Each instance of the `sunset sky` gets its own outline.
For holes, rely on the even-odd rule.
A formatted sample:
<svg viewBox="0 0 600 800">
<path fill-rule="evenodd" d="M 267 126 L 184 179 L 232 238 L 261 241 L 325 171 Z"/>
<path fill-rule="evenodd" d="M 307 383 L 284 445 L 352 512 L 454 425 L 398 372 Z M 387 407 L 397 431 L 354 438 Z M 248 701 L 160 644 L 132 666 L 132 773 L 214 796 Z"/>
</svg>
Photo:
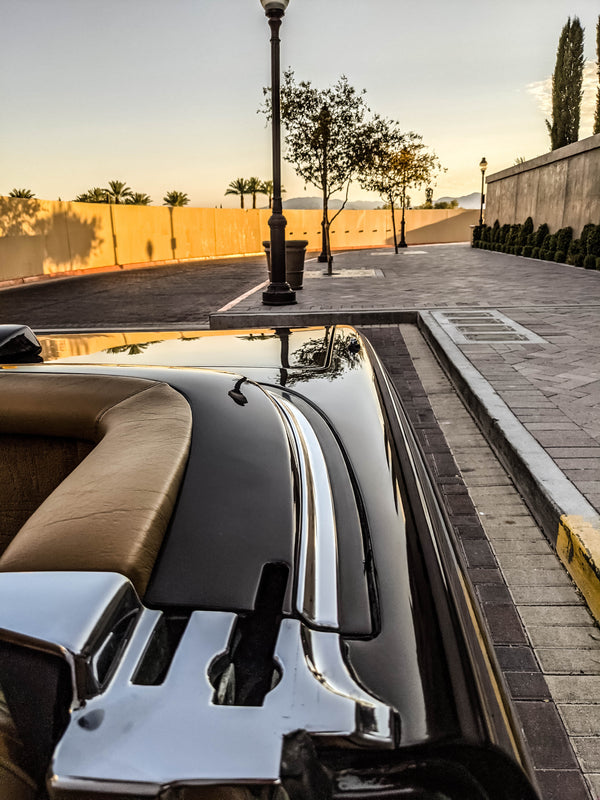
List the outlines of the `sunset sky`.
<svg viewBox="0 0 600 800">
<path fill-rule="evenodd" d="M 121 179 L 136 191 L 148 193 L 159 206 L 167 189 L 186 191 L 195 206 L 237 206 L 237 198 L 223 196 L 229 182 L 236 177 L 271 177 L 270 133 L 257 109 L 262 101 L 262 87 L 270 83 L 269 28 L 258 0 L 0 0 L 0 81 L 4 123 L 0 159 L 0 195 L 15 187 L 32 189 L 38 198 L 68 200 L 93 186 L 105 186 L 110 179 Z M 584 27 L 587 89 L 579 138 L 590 135 L 597 82 L 595 43 L 598 0 L 506 0 L 501 4 L 468 0 L 416 2 L 409 0 L 291 0 L 282 27 L 282 67 L 292 66 L 298 77 L 325 88 L 344 73 L 356 88 L 365 88 L 371 110 L 398 121 L 403 129 L 417 131 L 438 155 L 447 172 L 439 177 L 434 195 L 464 195 L 479 189 L 479 160 L 486 155 L 490 173 L 511 165 L 517 157 L 531 158 L 550 149 L 544 119 L 549 113 L 548 96 L 559 34 L 568 16 L 579 16 Z M 283 181 L 288 197 L 319 194 L 313 186 L 305 187 L 284 161 Z M 352 200 L 376 198 L 354 185 L 349 195 Z"/>
</svg>

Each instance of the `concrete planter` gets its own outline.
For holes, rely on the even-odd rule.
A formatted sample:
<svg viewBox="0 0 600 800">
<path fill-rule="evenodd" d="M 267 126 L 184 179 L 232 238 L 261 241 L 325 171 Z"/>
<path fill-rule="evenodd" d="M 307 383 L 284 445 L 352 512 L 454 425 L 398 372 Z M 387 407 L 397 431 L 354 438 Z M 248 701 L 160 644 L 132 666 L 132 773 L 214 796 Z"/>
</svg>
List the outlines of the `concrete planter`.
<svg viewBox="0 0 600 800">
<path fill-rule="evenodd" d="M 286 279 L 292 290 L 302 289 L 304 268 L 304 261 L 308 240 L 286 240 L 285 244 L 286 252 Z M 269 280 L 271 280 L 270 241 L 263 241 L 263 246 L 266 254 L 269 273 Z"/>
</svg>

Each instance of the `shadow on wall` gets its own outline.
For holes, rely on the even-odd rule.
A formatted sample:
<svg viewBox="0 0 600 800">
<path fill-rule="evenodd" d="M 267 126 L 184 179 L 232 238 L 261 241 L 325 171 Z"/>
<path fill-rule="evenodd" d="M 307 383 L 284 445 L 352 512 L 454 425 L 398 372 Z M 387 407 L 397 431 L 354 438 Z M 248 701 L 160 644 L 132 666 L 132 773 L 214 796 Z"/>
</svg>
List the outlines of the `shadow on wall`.
<svg viewBox="0 0 600 800">
<path fill-rule="evenodd" d="M 406 240 L 409 245 L 420 244 L 432 244 L 471 241 L 471 226 L 478 224 L 479 210 L 465 210 L 461 214 L 449 216 L 448 218 L 427 225 L 423 225 L 417 228 L 407 229 L 406 234 Z M 387 244 L 393 247 L 393 234 L 387 238 Z M 397 235 L 400 236 L 400 226 L 397 221 Z"/>
<path fill-rule="evenodd" d="M 67 271 L 86 266 L 92 254 L 104 241 L 99 235 L 101 222 L 99 217 L 83 218 L 74 213 L 71 207 L 57 210 L 42 203 L 34 199 L 14 198 L 0 198 L 0 279 L 42 274 L 46 271 Z M 50 270 L 44 269 L 44 265 L 50 266 Z"/>
</svg>

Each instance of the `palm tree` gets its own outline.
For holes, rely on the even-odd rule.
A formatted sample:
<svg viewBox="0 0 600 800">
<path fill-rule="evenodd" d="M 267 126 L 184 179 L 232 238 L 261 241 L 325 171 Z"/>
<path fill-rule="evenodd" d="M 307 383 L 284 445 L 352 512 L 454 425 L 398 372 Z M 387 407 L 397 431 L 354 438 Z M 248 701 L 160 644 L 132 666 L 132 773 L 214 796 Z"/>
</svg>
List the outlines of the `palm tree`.
<svg viewBox="0 0 600 800">
<path fill-rule="evenodd" d="M 190 203 L 189 198 L 187 194 L 176 190 L 172 190 L 167 192 L 163 199 L 163 204 L 168 206 L 175 207 L 181 207 Z"/>
<path fill-rule="evenodd" d="M 135 192 L 125 199 L 126 204 L 147 206 L 151 204 L 152 200 L 147 194 Z"/>
<path fill-rule="evenodd" d="M 133 194 L 132 190 L 123 182 L 118 180 L 109 181 L 109 188 L 105 190 L 109 202 L 119 204 L 126 202 Z"/>
<path fill-rule="evenodd" d="M 230 183 L 225 193 L 227 195 L 231 194 L 240 196 L 241 204 L 241 208 L 244 209 L 244 195 L 250 193 L 247 180 L 242 178 L 238 178 L 231 182 Z"/>
<path fill-rule="evenodd" d="M 267 180 L 261 182 L 259 193 L 266 195 L 268 198 L 268 208 L 271 209 L 272 207 L 273 191 L 273 180 Z M 281 190 L 282 194 L 286 192 L 285 187 L 281 186 Z"/>
<path fill-rule="evenodd" d="M 252 177 L 247 180 L 246 184 L 247 188 L 247 192 L 252 195 L 252 208 L 255 209 L 256 207 L 256 197 L 258 193 L 261 193 L 262 181 L 256 177 Z"/>
<path fill-rule="evenodd" d="M 93 187 L 93 188 L 79 195 L 75 198 L 75 202 L 104 203 L 109 203 L 110 200 L 107 194 L 107 190 L 99 187 Z"/>
<path fill-rule="evenodd" d="M 31 199 L 35 197 L 35 194 L 31 190 L 27 189 L 18 189 L 14 188 L 9 194 L 9 197 L 14 198 L 22 198 Z"/>
</svg>

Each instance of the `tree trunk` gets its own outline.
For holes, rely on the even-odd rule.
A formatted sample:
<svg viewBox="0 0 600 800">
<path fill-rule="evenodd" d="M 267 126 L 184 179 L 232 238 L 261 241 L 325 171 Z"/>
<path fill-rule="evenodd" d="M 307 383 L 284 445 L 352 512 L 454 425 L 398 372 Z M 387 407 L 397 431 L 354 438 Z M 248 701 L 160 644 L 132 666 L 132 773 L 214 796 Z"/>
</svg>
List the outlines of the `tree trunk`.
<svg viewBox="0 0 600 800">
<path fill-rule="evenodd" d="M 323 263 L 329 263 L 330 258 L 329 239 L 328 203 L 328 175 L 327 152 L 326 146 L 324 146 L 323 155 L 323 170 L 322 177 L 323 199 L 322 233 L 322 251 L 317 260 Z"/>
<path fill-rule="evenodd" d="M 398 244 L 395 223 L 394 202 L 391 198 L 391 210 L 392 222 L 394 242 L 395 254 L 398 254 Z"/>
</svg>

